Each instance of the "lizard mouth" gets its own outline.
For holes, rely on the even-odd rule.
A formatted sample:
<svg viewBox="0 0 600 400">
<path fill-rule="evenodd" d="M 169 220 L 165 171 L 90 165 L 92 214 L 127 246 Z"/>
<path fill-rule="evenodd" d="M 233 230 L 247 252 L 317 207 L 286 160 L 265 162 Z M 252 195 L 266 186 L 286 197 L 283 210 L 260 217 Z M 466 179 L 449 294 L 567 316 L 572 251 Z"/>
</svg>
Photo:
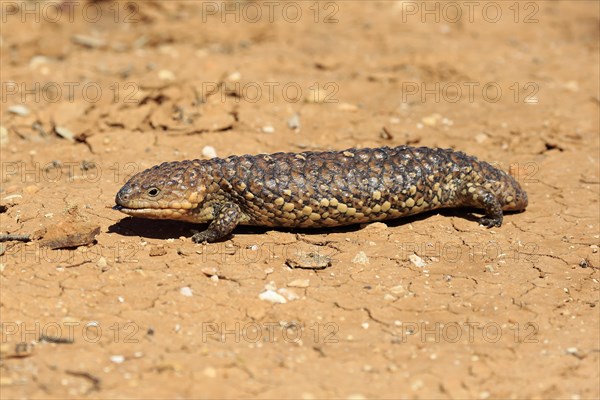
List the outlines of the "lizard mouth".
<svg viewBox="0 0 600 400">
<path fill-rule="evenodd" d="M 183 209 L 154 208 L 128 208 L 120 205 L 116 205 L 111 208 L 113 209 L 134 217 L 150 218 L 155 219 L 180 219 L 181 217 L 189 212 L 189 210 Z"/>
</svg>

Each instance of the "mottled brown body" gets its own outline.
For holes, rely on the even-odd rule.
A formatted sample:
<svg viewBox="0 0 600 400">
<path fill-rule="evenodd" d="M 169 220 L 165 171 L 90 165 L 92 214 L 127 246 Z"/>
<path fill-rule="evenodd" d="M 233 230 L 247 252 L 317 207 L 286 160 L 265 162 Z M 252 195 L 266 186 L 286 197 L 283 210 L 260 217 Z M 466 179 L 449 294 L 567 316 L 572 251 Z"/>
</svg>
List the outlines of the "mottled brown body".
<svg viewBox="0 0 600 400">
<path fill-rule="evenodd" d="M 148 218 L 174 219 L 201 223 L 212 221 L 208 229 L 194 236 L 195 241 L 214 241 L 226 236 L 239 224 L 279 227 L 330 227 L 398 218 L 434 209 L 469 206 L 484 209 L 486 214 L 479 222 L 489 227 L 502 225 L 503 210 L 523 210 L 527 205 L 527 195 L 510 175 L 461 152 L 446 149 L 400 146 L 395 148 L 355 149 L 332 152 L 278 153 L 267 155 L 232 156 L 224 159 L 196 160 L 164 163 L 137 174 L 126 183 L 116 196 L 117 209 L 130 215 Z"/>
</svg>

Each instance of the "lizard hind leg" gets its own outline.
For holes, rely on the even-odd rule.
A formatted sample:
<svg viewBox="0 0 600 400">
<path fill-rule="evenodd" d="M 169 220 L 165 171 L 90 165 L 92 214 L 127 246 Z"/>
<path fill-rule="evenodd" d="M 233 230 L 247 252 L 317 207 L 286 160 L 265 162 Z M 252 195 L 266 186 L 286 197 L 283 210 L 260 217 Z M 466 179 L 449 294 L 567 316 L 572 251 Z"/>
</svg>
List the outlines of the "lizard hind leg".
<svg viewBox="0 0 600 400">
<path fill-rule="evenodd" d="M 462 204 L 466 206 L 470 206 L 486 210 L 485 211 L 485 215 L 479 219 L 479 223 L 487 228 L 500 227 L 503 221 L 503 215 L 501 203 L 495 194 L 491 191 L 481 186 L 470 186 L 461 192 L 462 200 Z"/>
<path fill-rule="evenodd" d="M 221 207 L 216 210 L 214 218 L 205 231 L 196 233 L 192 236 L 192 240 L 196 243 L 209 243 L 214 242 L 227 236 L 234 230 L 238 223 L 242 214 L 240 207 L 234 203 L 224 203 Z"/>
</svg>

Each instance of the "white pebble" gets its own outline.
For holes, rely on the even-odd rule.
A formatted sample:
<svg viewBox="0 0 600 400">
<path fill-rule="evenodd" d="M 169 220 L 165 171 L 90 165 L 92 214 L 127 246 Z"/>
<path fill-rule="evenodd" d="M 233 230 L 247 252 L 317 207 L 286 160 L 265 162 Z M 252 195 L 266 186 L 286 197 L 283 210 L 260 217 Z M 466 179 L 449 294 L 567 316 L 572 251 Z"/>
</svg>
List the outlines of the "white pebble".
<svg viewBox="0 0 600 400">
<path fill-rule="evenodd" d="M 69 129 L 64 127 L 58 126 L 55 127 L 55 132 L 61 137 L 70 141 L 74 141 L 74 137 L 75 137 L 74 133 Z"/>
<path fill-rule="evenodd" d="M 210 280 L 214 282 L 218 282 L 219 280 L 219 276 L 217 275 L 212 275 L 210 278 Z"/>
<path fill-rule="evenodd" d="M 272 290 L 266 290 L 266 291 L 259 294 L 259 299 L 267 301 L 274 303 L 280 303 L 282 304 L 287 302 L 286 298 L 280 294 Z"/>
<path fill-rule="evenodd" d="M 570 347 L 566 349 L 566 352 L 569 354 L 577 354 L 578 352 L 578 348 L 576 347 Z"/>
<path fill-rule="evenodd" d="M 275 131 L 274 127 L 272 126 L 266 126 L 262 127 L 262 132 L 265 133 L 274 133 Z"/>
<path fill-rule="evenodd" d="M 30 111 L 26 106 L 22 105 L 15 105 L 9 107 L 8 111 L 14 114 L 20 115 L 21 116 L 25 116 L 29 115 Z"/>
<path fill-rule="evenodd" d="M 101 256 L 96 263 L 96 266 L 102 269 L 103 268 L 107 267 L 108 264 L 106 258 L 102 256 Z"/>
<path fill-rule="evenodd" d="M 422 258 L 415 254 L 411 254 L 408 258 L 414 265 L 418 267 L 422 267 L 426 266 L 425 262 L 422 259 Z"/>
<path fill-rule="evenodd" d="M 123 355 L 114 355 L 110 357 L 110 360 L 114 363 L 115 363 L 119 364 L 124 362 L 125 358 Z"/>
<path fill-rule="evenodd" d="M 175 76 L 173 72 L 169 70 L 163 69 L 164 70 L 160 70 L 158 74 L 159 79 L 164 80 L 174 80 L 175 78 Z"/>
<path fill-rule="evenodd" d="M 202 150 L 202 155 L 207 158 L 213 158 L 217 157 L 217 154 L 215 148 L 211 146 L 204 146 Z"/>
<path fill-rule="evenodd" d="M 230 81 L 235 82 L 240 81 L 241 77 L 242 77 L 240 72 L 236 71 L 230 74 L 227 79 Z"/>
<path fill-rule="evenodd" d="M 300 117 L 298 113 L 296 113 L 290 117 L 287 122 L 288 127 L 293 130 L 297 130 L 300 129 Z"/>
<path fill-rule="evenodd" d="M 43 56 L 38 55 L 34 56 L 30 59 L 29 66 L 31 69 L 35 69 L 36 68 L 40 65 L 48 63 L 49 59 L 48 58 L 44 56 Z"/>
<path fill-rule="evenodd" d="M 292 290 L 285 288 L 281 288 L 277 290 L 278 293 L 282 295 L 289 301 L 297 300 L 300 299 L 300 296 L 299 296 Z"/>
<path fill-rule="evenodd" d="M 180 293 L 184 296 L 188 297 L 192 297 L 193 296 L 193 292 L 191 288 L 186 286 L 187 287 L 183 287 L 180 289 Z"/>
<path fill-rule="evenodd" d="M 366 265 L 364 264 L 369 264 L 369 259 L 367 255 L 362 251 L 359 251 L 352 260 L 352 263 Z"/>
<path fill-rule="evenodd" d="M 430 115 L 422 118 L 421 122 L 425 125 L 430 126 L 435 126 L 442 117 L 440 114 L 435 113 L 435 114 Z"/>
<path fill-rule="evenodd" d="M 124 303 L 125 301 L 125 300 L 122 296 L 118 296 L 118 298 L 117 298 L 120 303 Z"/>
</svg>

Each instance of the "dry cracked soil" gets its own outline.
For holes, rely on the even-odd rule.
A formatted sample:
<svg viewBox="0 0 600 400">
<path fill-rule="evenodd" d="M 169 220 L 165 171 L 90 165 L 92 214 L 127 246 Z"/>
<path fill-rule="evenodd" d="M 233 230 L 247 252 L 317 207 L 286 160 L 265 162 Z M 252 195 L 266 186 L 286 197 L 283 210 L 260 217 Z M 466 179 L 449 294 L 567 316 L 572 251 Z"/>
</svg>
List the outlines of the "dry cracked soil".
<svg viewBox="0 0 600 400">
<path fill-rule="evenodd" d="M 11 240 L 1 243 L 1 398 L 551 398 L 579 399 L 600 397 L 599 278 L 599 3 L 594 1 L 448 2 L 392 1 L 192 1 L 1 1 L 1 234 L 30 235 L 30 242 Z M 240 228 L 224 242 L 202 245 L 190 241 L 194 224 L 133 219 L 111 209 L 117 189 L 134 173 L 164 161 L 238 154 L 405 145 L 457 148 L 510 171 L 530 195 L 526 212 L 507 215 L 501 228 L 479 227 L 469 210 L 438 211 L 389 223 L 314 231 Z"/>
</svg>

